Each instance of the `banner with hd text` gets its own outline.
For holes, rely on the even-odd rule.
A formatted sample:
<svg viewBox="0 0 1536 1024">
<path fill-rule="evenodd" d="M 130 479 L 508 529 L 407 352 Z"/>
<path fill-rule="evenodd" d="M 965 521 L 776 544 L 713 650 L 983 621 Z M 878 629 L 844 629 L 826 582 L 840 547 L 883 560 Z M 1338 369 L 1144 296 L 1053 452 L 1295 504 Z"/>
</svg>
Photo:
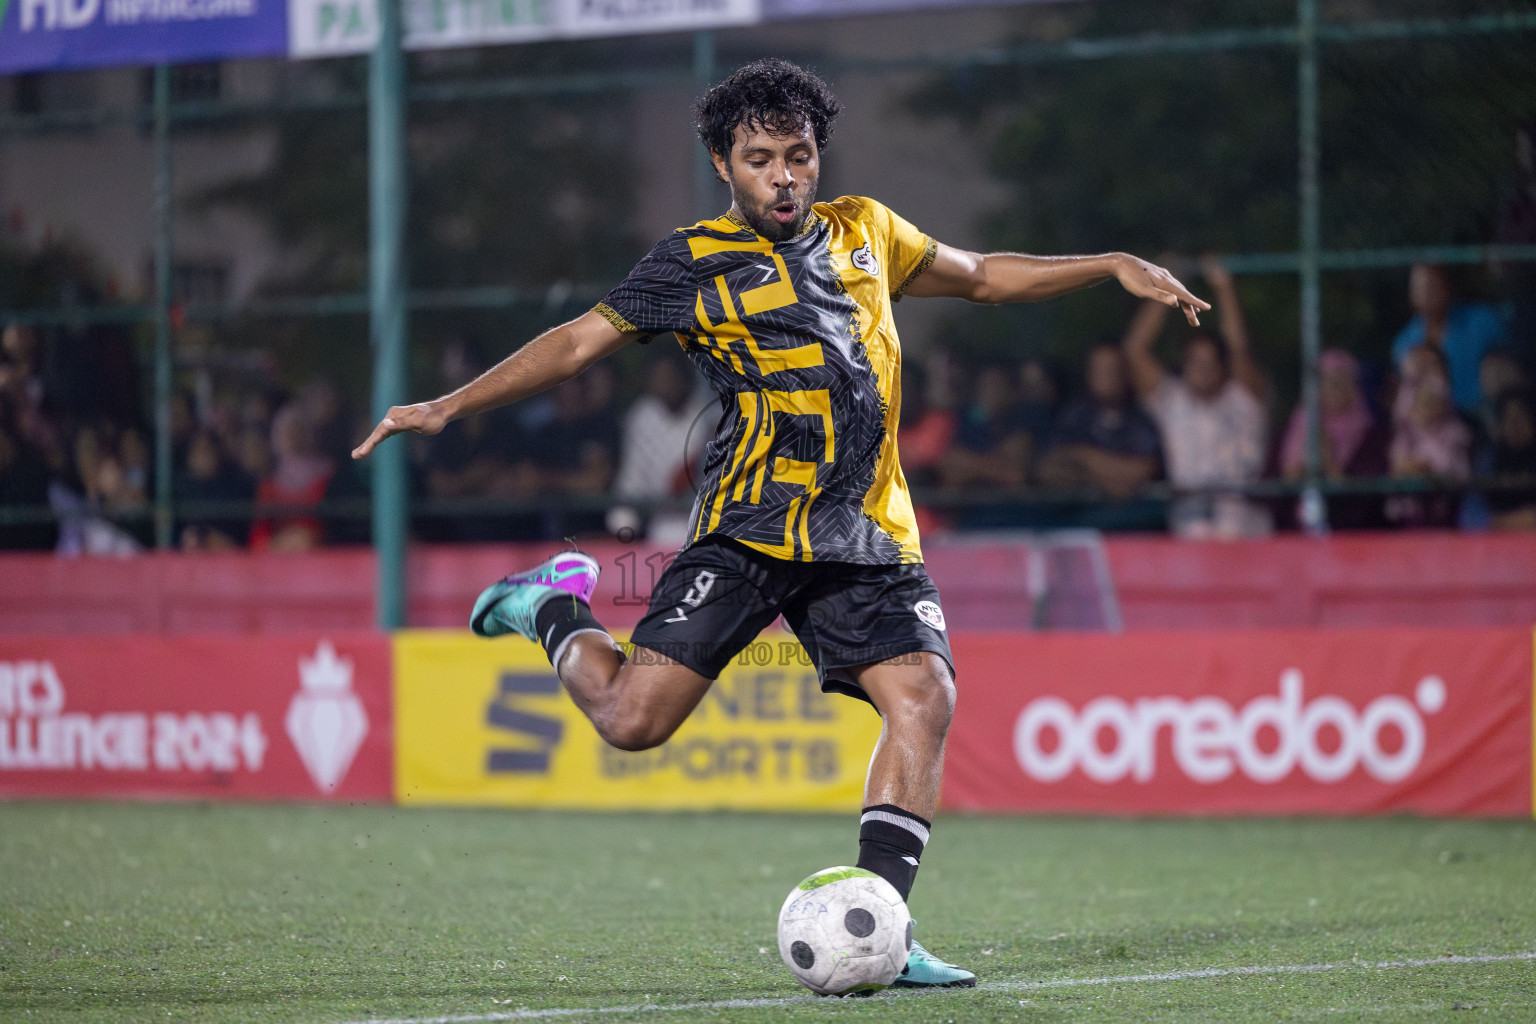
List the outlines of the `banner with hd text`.
<svg viewBox="0 0 1536 1024">
<path fill-rule="evenodd" d="M 1533 810 L 1532 632 L 1527 629 L 1423 629 L 1419 628 L 1140 633 L 1113 636 L 977 634 L 952 638 L 960 688 L 957 715 L 949 737 L 943 800 L 950 809 L 1125 814 L 1360 814 L 1405 812 L 1435 815 L 1528 816 Z"/>
<path fill-rule="evenodd" d="M 880 730 L 880 718 L 867 703 L 821 692 L 816 673 L 798 643 L 788 633 L 766 632 L 726 669 L 693 714 L 666 744 L 644 752 L 623 752 L 607 746 L 561 688 L 540 646 L 515 638 L 490 642 L 460 631 L 406 631 L 395 635 L 396 795 L 401 804 L 465 804 L 563 808 L 659 810 L 742 809 L 788 811 L 858 811 L 867 764 Z"/>
<path fill-rule="evenodd" d="M 0 73 L 129 64 L 149 64 L 281 55 L 288 47 L 288 0 L 0 0 Z"/>
<path fill-rule="evenodd" d="M 304 800 L 386 801 L 392 796 L 390 662 L 389 639 L 376 633 L 249 637 L 0 637 L 0 797 L 278 798 Z"/>
<path fill-rule="evenodd" d="M 0 73 L 136 64 L 172 63 L 283 55 L 298 58 L 361 54 L 371 49 L 378 36 L 377 0 L 0 0 Z M 550 39 L 693 31 L 813 17 L 850 16 L 961 6 L 1011 5 L 1039 0 L 403 0 L 402 15 L 407 50 L 516 43 Z"/>
</svg>

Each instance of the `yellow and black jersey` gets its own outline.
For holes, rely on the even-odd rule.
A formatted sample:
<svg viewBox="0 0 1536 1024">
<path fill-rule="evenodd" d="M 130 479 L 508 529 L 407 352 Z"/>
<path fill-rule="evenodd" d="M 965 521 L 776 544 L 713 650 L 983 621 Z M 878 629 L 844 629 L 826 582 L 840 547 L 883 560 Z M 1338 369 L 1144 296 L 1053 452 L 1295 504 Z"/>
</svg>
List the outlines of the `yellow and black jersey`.
<svg viewBox="0 0 1536 1024">
<path fill-rule="evenodd" d="M 780 559 L 885 564 L 922 562 L 916 524 L 897 452 L 900 350 L 891 304 L 933 261 L 936 243 L 878 202 L 866 198 L 848 197 L 814 205 L 804 232 L 784 242 L 770 243 L 732 215 L 681 229 L 658 244 L 595 309 L 623 332 L 673 333 L 721 397 L 722 415 L 710 447 L 691 525 L 690 544 L 715 533 Z"/>
</svg>

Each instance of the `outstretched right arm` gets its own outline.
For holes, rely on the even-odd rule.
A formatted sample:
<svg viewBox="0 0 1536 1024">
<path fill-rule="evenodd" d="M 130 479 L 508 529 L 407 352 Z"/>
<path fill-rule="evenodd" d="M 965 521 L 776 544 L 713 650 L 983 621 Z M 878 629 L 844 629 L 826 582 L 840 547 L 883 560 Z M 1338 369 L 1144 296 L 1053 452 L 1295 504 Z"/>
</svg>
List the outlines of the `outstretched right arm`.
<svg viewBox="0 0 1536 1024">
<path fill-rule="evenodd" d="M 590 365 L 641 335 L 622 332 L 596 312 L 589 311 L 576 319 L 545 332 L 477 378 L 452 393 L 424 403 L 392 407 L 366 440 L 351 452 L 354 459 L 366 458 L 383 439 L 408 431 L 429 435 L 439 433 L 449 422 L 526 398 L 579 374 Z"/>
</svg>

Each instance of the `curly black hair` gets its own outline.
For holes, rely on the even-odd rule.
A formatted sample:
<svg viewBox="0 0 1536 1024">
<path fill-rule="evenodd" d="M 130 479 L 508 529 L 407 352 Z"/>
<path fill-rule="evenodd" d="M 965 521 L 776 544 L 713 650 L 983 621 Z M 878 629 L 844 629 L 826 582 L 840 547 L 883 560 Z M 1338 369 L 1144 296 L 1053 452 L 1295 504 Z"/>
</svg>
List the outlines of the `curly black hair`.
<svg viewBox="0 0 1536 1024">
<path fill-rule="evenodd" d="M 782 59 L 764 58 L 747 64 L 709 90 L 695 105 L 695 127 L 702 142 L 710 152 L 728 157 L 734 141 L 734 131 L 740 125 L 773 133 L 798 130 L 807 124 L 811 127 L 819 150 L 827 145 L 831 135 L 832 125 L 843 107 L 826 83 L 818 76 Z"/>
</svg>

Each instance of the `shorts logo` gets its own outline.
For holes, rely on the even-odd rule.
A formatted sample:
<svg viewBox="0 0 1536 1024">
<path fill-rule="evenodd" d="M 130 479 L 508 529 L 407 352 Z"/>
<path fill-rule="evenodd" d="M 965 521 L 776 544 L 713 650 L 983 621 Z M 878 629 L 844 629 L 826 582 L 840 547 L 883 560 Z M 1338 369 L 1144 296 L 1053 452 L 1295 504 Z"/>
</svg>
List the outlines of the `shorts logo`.
<svg viewBox="0 0 1536 1024">
<path fill-rule="evenodd" d="M 667 623 L 673 623 L 687 621 L 687 614 L 682 605 L 697 609 L 704 601 L 717 577 L 715 573 L 705 570 L 700 570 L 693 583 L 682 600 L 684 604 L 676 606 L 674 616 L 663 621 Z"/>
<path fill-rule="evenodd" d="M 945 630 L 945 620 L 941 608 L 934 602 L 925 600 L 917 603 L 913 606 L 913 610 L 921 621 L 931 627 L 941 631 Z"/>
<path fill-rule="evenodd" d="M 852 252 L 851 259 L 853 265 L 871 275 L 877 275 L 879 271 L 878 261 L 874 255 L 867 240 L 864 245 Z"/>
</svg>

